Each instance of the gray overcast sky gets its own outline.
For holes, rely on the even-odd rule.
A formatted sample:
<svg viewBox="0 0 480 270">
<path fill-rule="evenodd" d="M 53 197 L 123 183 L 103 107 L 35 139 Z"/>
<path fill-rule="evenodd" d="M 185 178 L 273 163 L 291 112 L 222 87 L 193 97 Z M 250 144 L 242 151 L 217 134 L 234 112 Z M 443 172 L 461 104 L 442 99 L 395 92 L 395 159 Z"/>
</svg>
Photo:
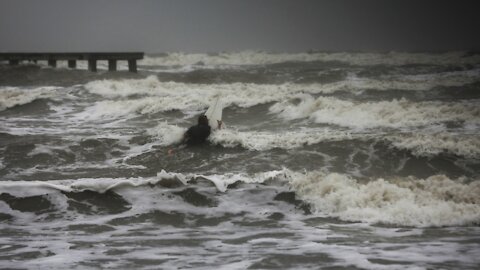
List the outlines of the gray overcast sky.
<svg viewBox="0 0 480 270">
<path fill-rule="evenodd" d="M 311 49 L 334 51 L 381 51 L 480 50 L 480 17 L 474 1 L 412 0 L 333 0 L 329 1 L 275 0 L 178 0 L 158 1 L 136 0 L 129 1 L 117 0 L 91 1 L 47 0 L 0 0 L 0 51 L 93 51 L 200 52 L 259 50 L 297 52 Z"/>
</svg>

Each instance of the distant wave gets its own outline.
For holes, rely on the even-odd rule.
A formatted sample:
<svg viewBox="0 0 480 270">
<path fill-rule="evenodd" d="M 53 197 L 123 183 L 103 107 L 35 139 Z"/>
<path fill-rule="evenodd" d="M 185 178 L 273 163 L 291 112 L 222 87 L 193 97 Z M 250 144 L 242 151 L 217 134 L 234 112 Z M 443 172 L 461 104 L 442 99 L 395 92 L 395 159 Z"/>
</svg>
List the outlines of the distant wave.
<svg viewBox="0 0 480 270">
<path fill-rule="evenodd" d="M 143 60 L 139 62 L 140 65 L 155 66 L 189 66 L 198 65 L 199 67 L 220 66 L 262 65 L 289 62 L 308 62 L 317 61 L 330 62 L 334 61 L 352 65 L 364 66 L 379 65 L 387 65 L 396 66 L 414 64 L 448 65 L 451 64 L 474 64 L 480 62 L 480 55 L 466 56 L 466 52 L 426 53 L 413 53 L 399 52 L 377 53 L 362 53 L 340 52 L 331 53 L 325 52 L 299 53 L 272 53 L 256 51 L 245 51 L 239 52 L 209 54 L 197 53 L 169 53 L 158 56 L 148 56 Z"/>
</svg>

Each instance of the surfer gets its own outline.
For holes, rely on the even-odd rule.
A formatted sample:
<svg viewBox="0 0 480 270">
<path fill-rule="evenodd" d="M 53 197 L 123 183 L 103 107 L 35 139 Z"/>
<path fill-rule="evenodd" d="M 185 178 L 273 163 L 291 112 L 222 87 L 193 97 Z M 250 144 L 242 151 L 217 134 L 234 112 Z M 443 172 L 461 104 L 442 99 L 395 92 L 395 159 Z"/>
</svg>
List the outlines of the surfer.
<svg viewBox="0 0 480 270">
<path fill-rule="evenodd" d="M 197 125 L 190 127 L 184 134 L 181 143 L 182 145 L 191 146 L 200 145 L 206 142 L 207 139 L 210 134 L 212 129 L 209 123 L 207 116 L 203 115 L 198 116 L 198 121 Z M 218 129 L 221 129 L 223 123 L 221 120 L 217 120 Z M 167 153 L 170 156 L 174 154 L 174 149 L 169 149 Z"/>
<path fill-rule="evenodd" d="M 198 145 L 204 143 L 210 134 L 211 132 L 211 128 L 209 124 L 207 116 L 206 116 L 202 114 L 198 118 L 198 124 L 189 128 L 184 134 L 182 142 L 189 146 L 196 145 Z"/>
<path fill-rule="evenodd" d="M 211 135 L 212 130 L 220 129 L 223 127 L 222 114 L 223 106 L 220 101 L 220 97 L 217 97 L 214 102 L 209 108 L 206 113 L 199 116 L 197 125 L 190 127 L 184 134 L 182 140 L 180 144 L 188 146 L 200 145 L 206 142 L 207 138 Z M 174 152 L 173 148 L 168 150 L 168 155 L 172 155 Z"/>
</svg>

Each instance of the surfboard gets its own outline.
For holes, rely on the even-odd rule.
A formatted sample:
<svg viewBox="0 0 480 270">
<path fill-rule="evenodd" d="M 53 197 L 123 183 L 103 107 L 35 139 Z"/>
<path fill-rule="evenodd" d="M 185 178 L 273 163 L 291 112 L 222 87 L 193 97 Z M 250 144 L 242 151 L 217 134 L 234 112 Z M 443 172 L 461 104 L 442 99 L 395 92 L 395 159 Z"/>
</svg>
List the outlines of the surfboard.
<svg viewBox="0 0 480 270">
<path fill-rule="evenodd" d="M 213 130 L 219 129 L 219 125 L 218 121 L 222 121 L 222 118 L 223 104 L 219 95 L 218 97 L 215 97 L 212 103 L 208 109 L 205 114 L 209 120 L 209 124 Z"/>
</svg>

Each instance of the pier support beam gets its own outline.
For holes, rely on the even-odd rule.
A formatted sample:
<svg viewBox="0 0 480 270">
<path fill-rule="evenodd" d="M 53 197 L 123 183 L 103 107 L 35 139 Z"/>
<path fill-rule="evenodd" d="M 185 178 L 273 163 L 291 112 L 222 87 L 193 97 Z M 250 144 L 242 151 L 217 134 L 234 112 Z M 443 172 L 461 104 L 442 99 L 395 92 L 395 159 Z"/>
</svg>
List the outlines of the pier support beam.
<svg viewBox="0 0 480 270">
<path fill-rule="evenodd" d="M 48 60 L 48 65 L 51 67 L 56 67 L 57 65 L 56 60 Z"/>
<path fill-rule="evenodd" d="M 108 70 L 111 71 L 116 71 L 117 69 L 117 61 L 115 60 L 108 60 Z"/>
<path fill-rule="evenodd" d="M 131 72 L 135 72 L 136 74 L 137 70 L 137 66 L 136 61 L 135 59 L 132 59 L 128 60 L 129 71 Z"/>
<path fill-rule="evenodd" d="M 94 59 L 89 59 L 88 62 L 88 67 L 89 71 L 95 72 L 97 71 L 96 60 Z"/>
<path fill-rule="evenodd" d="M 76 60 L 68 60 L 68 67 L 73 69 L 76 68 Z"/>
<path fill-rule="evenodd" d="M 18 65 L 19 64 L 19 60 L 9 60 L 9 64 L 12 65 Z"/>
</svg>

